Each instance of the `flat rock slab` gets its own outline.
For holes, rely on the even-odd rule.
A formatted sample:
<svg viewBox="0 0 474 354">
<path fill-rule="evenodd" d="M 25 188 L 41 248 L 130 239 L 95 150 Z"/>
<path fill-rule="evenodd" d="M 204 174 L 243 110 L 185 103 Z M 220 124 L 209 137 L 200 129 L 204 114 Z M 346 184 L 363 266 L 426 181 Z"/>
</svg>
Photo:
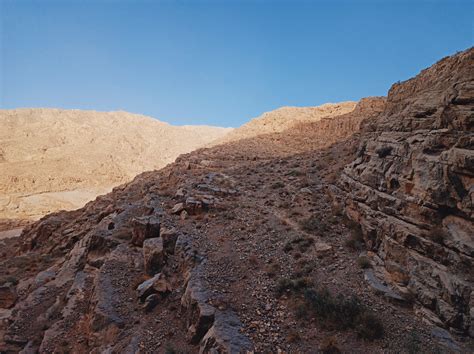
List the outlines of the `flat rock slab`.
<svg viewBox="0 0 474 354">
<path fill-rule="evenodd" d="M 248 337 L 241 333 L 242 323 L 234 312 L 230 311 L 216 311 L 214 323 L 201 341 L 199 353 L 237 353 L 252 352 L 253 348 L 252 344 Z"/>
<path fill-rule="evenodd" d="M 456 342 L 447 330 L 437 327 L 431 331 L 431 333 L 432 337 L 436 340 L 442 345 L 446 347 L 455 352 L 460 352 L 460 348 L 457 344 Z"/>
<path fill-rule="evenodd" d="M 0 233 L 0 240 L 5 239 L 19 237 L 21 234 L 23 230 L 23 228 L 17 228 L 12 230 L 2 231 Z"/>
<path fill-rule="evenodd" d="M 364 278 L 375 293 L 381 294 L 390 299 L 400 302 L 405 302 L 405 299 L 400 295 L 387 286 L 382 283 L 375 275 L 372 269 L 367 269 L 364 273 Z"/>
</svg>

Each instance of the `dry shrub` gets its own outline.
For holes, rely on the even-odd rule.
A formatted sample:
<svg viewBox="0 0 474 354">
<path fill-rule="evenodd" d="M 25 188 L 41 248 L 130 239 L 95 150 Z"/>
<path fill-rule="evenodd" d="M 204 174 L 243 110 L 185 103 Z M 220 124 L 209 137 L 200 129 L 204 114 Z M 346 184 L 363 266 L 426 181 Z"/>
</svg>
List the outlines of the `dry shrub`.
<svg viewBox="0 0 474 354">
<path fill-rule="evenodd" d="M 328 336 L 323 339 L 320 345 L 320 349 L 322 353 L 327 354 L 336 354 L 341 353 L 341 352 L 338 346 L 337 338 L 334 336 Z"/>
</svg>

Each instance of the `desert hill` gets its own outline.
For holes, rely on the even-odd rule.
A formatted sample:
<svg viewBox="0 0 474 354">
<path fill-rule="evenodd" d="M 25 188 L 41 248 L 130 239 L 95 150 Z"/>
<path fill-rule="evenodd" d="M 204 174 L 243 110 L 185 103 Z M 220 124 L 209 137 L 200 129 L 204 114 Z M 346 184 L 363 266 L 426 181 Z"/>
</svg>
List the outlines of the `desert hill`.
<svg viewBox="0 0 474 354">
<path fill-rule="evenodd" d="M 339 103 L 329 103 L 313 107 L 282 107 L 272 111 L 266 112 L 259 117 L 255 118 L 221 138 L 213 142 L 212 145 L 239 140 L 265 134 L 282 132 L 292 127 L 301 123 L 305 123 L 316 122 L 324 118 L 339 116 L 343 114 L 348 113 L 356 107 L 357 102 L 348 101 Z"/>
<path fill-rule="evenodd" d="M 161 170 L 145 172 L 78 210 L 50 214 L 25 229 L 19 238 L 4 238 L 0 258 L 0 352 L 193 352 L 208 353 L 273 352 L 349 352 L 354 353 L 473 352 L 473 322 L 473 175 L 474 48 L 437 62 L 414 78 L 392 86 L 386 99 L 378 97 L 361 100 L 350 111 L 312 122 L 293 124 L 286 130 L 255 135 L 185 154 Z"/>
<path fill-rule="evenodd" d="M 231 129 L 203 126 L 173 126 L 145 116 L 122 112 L 104 112 L 50 109 L 18 109 L 14 110 L 0 110 L 0 218 L 36 218 L 48 212 L 64 209 L 72 209 L 82 206 L 97 195 L 110 191 L 113 186 L 129 181 L 142 171 L 158 169 L 173 161 L 179 155 L 196 149 L 228 133 Z"/>
</svg>

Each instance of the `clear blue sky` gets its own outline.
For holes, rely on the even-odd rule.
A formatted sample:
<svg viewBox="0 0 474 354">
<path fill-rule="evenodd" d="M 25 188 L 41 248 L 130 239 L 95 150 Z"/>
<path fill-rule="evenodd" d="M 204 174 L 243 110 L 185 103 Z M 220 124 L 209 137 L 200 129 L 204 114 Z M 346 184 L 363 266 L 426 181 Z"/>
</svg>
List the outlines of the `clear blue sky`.
<svg viewBox="0 0 474 354">
<path fill-rule="evenodd" d="M 393 82 L 409 78 L 441 58 L 473 45 L 474 1 L 377 0 L 331 1 L 151 1 L 76 0 L 48 1 L 0 0 L 0 108 L 35 107 L 51 107 L 108 110 L 122 110 L 149 115 L 174 124 L 209 124 L 225 126 L 237 126 L 265 111 L 285 105 L 307 106 L 385 94 Z"/>
</svg>

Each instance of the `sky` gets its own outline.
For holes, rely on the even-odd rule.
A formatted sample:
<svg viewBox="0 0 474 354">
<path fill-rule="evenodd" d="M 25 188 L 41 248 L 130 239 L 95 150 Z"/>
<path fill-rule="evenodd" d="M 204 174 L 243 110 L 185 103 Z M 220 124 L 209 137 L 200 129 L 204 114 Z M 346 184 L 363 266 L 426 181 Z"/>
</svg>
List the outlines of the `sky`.
<svg viewBox="0 0 474 354">
<path fill-rule="evenodd" d="M 392 83 L 408 79 L 443 57 L 471 47 L 474 42 L 474 1 L 448 0 L 372 0 L 294 1 L 234 0 L 209 1 L 72 0 L 52 1 L 0 0 L 0 108 L 43 107 L 90 109 L 102 111 L 121 110 L 143 114 L 174 124 L 206 124 L 222 126 L 238 126 L 266 111 L 283 106 L 314 106 L 329 102 L 356 100 L 368 96 L 386 95 Z"/>
</svg>

